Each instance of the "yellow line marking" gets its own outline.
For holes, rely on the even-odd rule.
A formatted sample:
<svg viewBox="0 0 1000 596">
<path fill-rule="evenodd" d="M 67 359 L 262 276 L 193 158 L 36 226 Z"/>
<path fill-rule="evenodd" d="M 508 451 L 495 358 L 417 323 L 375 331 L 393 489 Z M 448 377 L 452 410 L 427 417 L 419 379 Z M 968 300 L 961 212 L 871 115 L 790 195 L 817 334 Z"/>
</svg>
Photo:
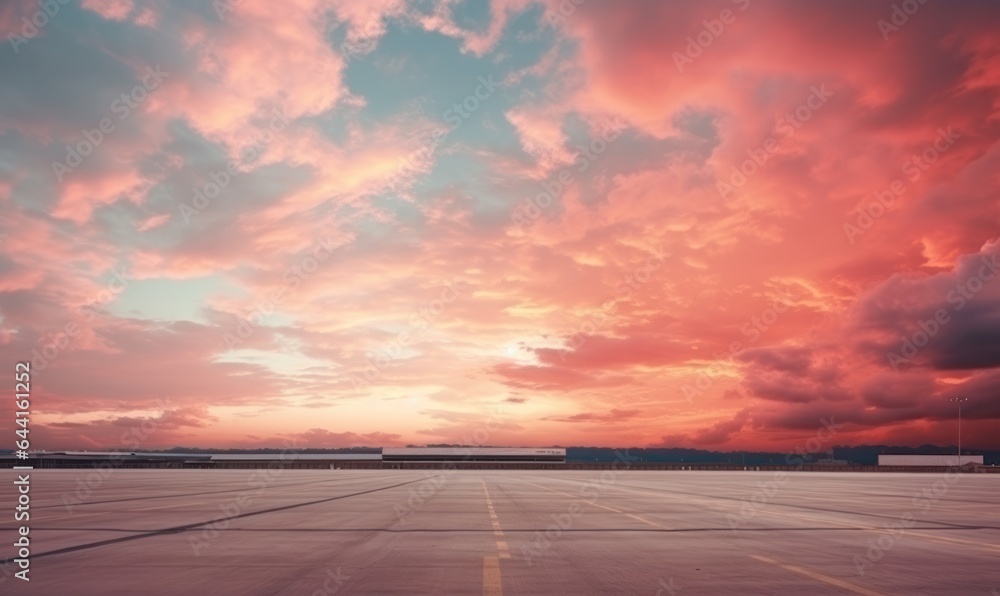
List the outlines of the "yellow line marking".
<svg viewBox="0 0 1000 596">
<path fill-rule="evenodd" d="M 484 480 L 481 479 L 491 521 L 494 531 L 498 553 L 498 558 L 507 559 L 511 558 L 507 544 L 503 537 L 503 533 Z"/>
<path fill-rule="evenodd" d="M 992 550 L 1000 551 L 1000 545 L 959 539 L 955 538 L 927 534 L 916 532 L 907 531 L 906 531 L 900 535 L 903 536 L 910 534 L 932 540 L 975 546 Z"/>
<path fill-rule="evenodd" d="M 646 519 L 638 515 L 630 513 L 608 506 L 591 501 L 582 499 L 580 500 L 591 505 L 622 514 L 646 524 L 663 528 L 667 526 Z M 540 485 L 525 481 L 525 483 L 559 494 L 575 498 L 579 496 L 556 490 Z"/>
<path fill-rule="evenodd" d="M 499 559 L 496 557 L 483 557 L 483 596 L 502 596 L 502 590 Z"/>
<path fill-rule="evenodd" d="M 900 539 L 910 535 L 933 541 L 960 544 L 1000 552 L 1000 545 L 935 535 L 910 530 L 904 527 L 889 527 L 867 526 L 854 523 L 789 513 L 760 510 L 757 513 L 786 518 L 793 518 L 820 523 L 827 523 L 857 529 L 892 535 L 896 535 Z M 915 519 L 915 523 L 921 521 Z"/>
<path fill-rule="evenodd" d="M 774 565 L 828 584 L 836 586 L 854 593 L 869 596 L 883 596 L 879 593 L 836 578 L 814 571 L 799 566 L 786 564 L 764 556 L 756 555 L 749 555 L 751 558 Z"/>
<path fill-rule="evenodd" d="M 839 521 L 834 519 L 822 518 L 788 512 L 775 512 L 762 508 L 753 515 L 762 514 L 782 518 L 793 518 L 808 521 L 831 524 L 878 533 L 895 533 L 902 537 L 909 535 L 920 537 L 933 541 L 961 544 L 967 546 L 1000 552 L 1000 545 L 933 535 L 909 530 L 904 528 L 901 534 L 897 528 L 890 528 L 861 525 L 857 523 Z M 721 504 L 714 500 L 703 498 L 697 500 L 708 507 L 725 512 L 732 512 L 736 506 L 729 506 Z M 663 497 L 663 493 L 618 486 L 612 488 L 626 492 Z M 573 496 L 566 493 L 528 482 L 527 483 L 550 491 Z M 921 520 L 917 519 L 916 522 L 936 523 L 930 520 Z M 602 506 L 585 500 L 593 505 Z"/>
</svg>

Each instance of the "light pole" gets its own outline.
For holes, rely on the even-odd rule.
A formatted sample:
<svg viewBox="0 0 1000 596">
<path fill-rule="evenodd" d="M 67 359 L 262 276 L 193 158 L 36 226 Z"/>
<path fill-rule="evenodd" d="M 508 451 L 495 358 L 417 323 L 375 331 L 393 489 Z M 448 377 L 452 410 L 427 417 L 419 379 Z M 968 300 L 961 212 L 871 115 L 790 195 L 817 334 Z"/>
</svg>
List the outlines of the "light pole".
<svg viewBox="0 0 1000 596">
<path fill-rule="evenodd" d="M 968 400 L 968 398 L 962 397 L 954 397 L 949 400 L 958 404 L 958 460 L 957 465 L 961 468 L 961 407 L 962 403 Z"/>
</svg>

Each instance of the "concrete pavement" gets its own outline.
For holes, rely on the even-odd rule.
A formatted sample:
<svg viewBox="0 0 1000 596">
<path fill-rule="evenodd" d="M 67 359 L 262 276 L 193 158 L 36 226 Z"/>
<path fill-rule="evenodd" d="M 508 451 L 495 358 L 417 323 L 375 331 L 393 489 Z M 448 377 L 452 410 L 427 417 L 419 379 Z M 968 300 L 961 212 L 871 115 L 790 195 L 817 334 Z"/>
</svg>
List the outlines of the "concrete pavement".
<svg viewBox="0 0 1000 596">
<path fill-rule="evenodd" d="M 1000 476 L 988 475 L 642 471 L 172 470 L 120 470 L 101 477 L 91 470 L 34 470 L 31 477 L 31 582 L 0 573 L 3 593 L 144 594 L 685 594 L 989 594 L 1000 585 Z M 18 524 L 8 512 L 0 526 L 0 557 L 13 559 Z M 5 470 L 0 487 L 0 506 L 14 512 L 13 472 Z"/>
</svg>

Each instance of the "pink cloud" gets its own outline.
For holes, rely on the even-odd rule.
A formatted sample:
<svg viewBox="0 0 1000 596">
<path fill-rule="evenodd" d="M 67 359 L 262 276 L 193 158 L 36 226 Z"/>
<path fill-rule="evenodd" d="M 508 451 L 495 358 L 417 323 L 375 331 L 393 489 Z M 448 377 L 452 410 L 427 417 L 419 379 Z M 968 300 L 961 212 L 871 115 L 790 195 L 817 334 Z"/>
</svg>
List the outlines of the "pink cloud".
<svg viewBox="0 0 1000 596">
<path fill-rule="evenodd" d="M 95 12 L 106 19 L 120 21 L 125 20 L 134 8 L 133 0 L 84 0 L 81 7 Z"/>
</svg>

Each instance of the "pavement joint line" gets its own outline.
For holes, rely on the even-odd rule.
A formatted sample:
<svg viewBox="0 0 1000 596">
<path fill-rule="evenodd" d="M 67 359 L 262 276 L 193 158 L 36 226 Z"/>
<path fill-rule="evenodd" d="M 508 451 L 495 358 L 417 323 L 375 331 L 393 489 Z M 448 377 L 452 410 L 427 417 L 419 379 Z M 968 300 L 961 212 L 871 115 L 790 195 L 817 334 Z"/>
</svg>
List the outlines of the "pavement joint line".
<svg viewBox="0 0 1000 596">
<path fill-rule="evenodd" d="M 623 514 L 629 517 L 652 526 L 664 528 L 664 525 L 645 519 L 640 516 L 617 509 L 612 507 L 599 504 L 592 501 L 581 499 L 583 502 L 615 512 Z M 578 496 L 567 493 L 525 481 L 525 483 L 559 494 L 575 498 Z"/>
<path fill-rule="evenodd" d="M 861 499 L 851 495 L 846 495 L 842 497 L 833 498 L 829 497 L 817 497 L 795 494 L 789 494 L 785 497 L 794 500 L 801 500 L 816 501 L 824 503 L 829 503 L 840 498 L 849 499 L 851 503 L 859 505 L 878 505 L 879 503 L 865 499 Z M 934 508 L 936 512 L 961 513 L 961 510 L 949 509 L 944 508 L 936 504 Z M 995 506 L 994 503 L 956 499 L 955 502 L 969 502 L 991 506 Z M 791 504 L 776 502 L 774 504 L 781 506 L 788 506 Z M 930 522 L 933 523 L 945 523 L 943 522 Z M 906 497 L 894 497 L 906 499 Z"/>
<path fill-rule="evenodd" d="M 672 489 L 654 489 L 650 487 L 611 483 L 609 487 L 628 492 L 633 492 L 637 494 L 647 494 L 660 497 L 680 498 L 675 495 L 681 495 L 697 497 L 700 502 L 706 503 L 706 506 L 711 506 L 717 500 L 742 503 L 746 499 L 689 492 Z M 824 513 L 841 513 L 841 514 L 892 520 L 897 521 L 897 517 L 885 514 L 829 509 L 818 509 Z M 816 511 L 817 507 L 813 507 L 770 501 L 770 505 L 795 509 L 805 509 L 811 511 Z M 579 485 L 585 484 L 579 480 L 552 478 L 552 480 Z M 946 522 L 935 522 L 931 521 L 928 523 L 934 523 L 942 526 L 956 528 L 960 526 Z"/>
<path fill-rule="evenodd" d="M 72 505 L 76 507 L 88 506 L 106 503 L 116 503 L 137 500 L 148 500 L 161 499 L 190 496 L 198 496 L 210 494 L 218 494 L 245 491 L 245 488 L 229 489 L 196 493 L 186 493 L 157 495 L 149 496 L 142 492 L 134 493 L 147 495 L 140 497 L 133 497 L 100 501 L 85 501 Z M 281 488 L 314 484 L 319 484 L 342 480 L 365 479 L 364 475 L 345 478 L 337 478 L 333 480 L 325 480 L 281 485 L 277 485 L 276 488 Z M 51 505 L 40 505 L 32 509 L 66 508 L 66 504 L 55 504 Z"/>
<path fill-rule="evenodd" d="M 894 534 L 891 528 L 859 525 L 855 523 L 812 517 L 798 514 L 782 513 L 762 510 L 757 512 L 781 518 L 785 518 L 789 517 L 806 521 L 833 524 L 855 529 L 874 532 L 882 534 Z M 910 535 L 924 538 L 928 540 L 942 542 L 954 543 L 991 550 L 1000 551 L 1000 545 L 940 536 L 905 530 L 900 536 Z"/>
<path fill-rule="evenodd" d="M 96 548 L 103 546 L 155 536 L 180 533 L 216 523 L 216 520 L 204 521 L 150 531 L 139 534 L 61 548 L 50 551 L 38 553 L 32 553 L 32 558 L 37 558 Z M 426 477 L 415 480 L 359 492 L 336 496 L 308 502 L 282 506 L 260 511 L 249 512 L 232 516 L 229 520 L 237 519 L 303 507 L 377 492 L 424 481 Z M 15 562 L 16 557 L 11 557 L 4 559 L 0 559 L 0 566 Z"/>
<path fill-rule="evenodd" d="M 199 505 L 209 503 L 207 502 L 197 502 L 195 503 L 182 503 L 174 505 L 170 505 L 154 507 L 147 508 L 133 509 L 125 510 L 129 512 L 134 512 L 155 510 L 180 507 L 187 506 Z"/>
<path fill-rule="evenodd" d="M 829 523 L 855 529 L 880 533 L 894 534 L 891 528 L 871 526 L 865 526 L 852 523 L 800 515 L 765 511 L 761 511 L 757 513 L 765 513 L 769 515 L 780 517 L 790 517 L 807 521 Z M 900 536 L 910 535 L 920 537 L 934 541 L 954 543 L 1000 551 L 1000 545 L 996 545 L 982 542 L 965 540 L 904 530 Z"/>
<path fill-rule="evenodd" d="M 626 492 L 631 492 L 637 494 L 644 494 L 659 497 L 665 496 L 665 495 L 660 492 L 654 492 L 647 490 L 630 490 L 630 489 L 615 485 L 610 485 Z M 576 497 L 574 495 L 525 481 L 524 482 L 557 493 Z M 562 481 L 577 484 L 579 485 L 584 484 L 582 481 L 574 480 L 560 480 Z M 608 507 L 589 501 L 584 501 L 600 507 Z M 725 511 L 720 506 L 716 505 L 716 508 Z M 711 502 L 708 502 L 710 506 L 715 504 Z M 668 494 L 666 496 L 673 496 Z M 661 525 L 660 527 L 666 527 Z"/>
<path fill-rule="evenodd" d="M 950 537 L 938 536 L 916 532 L 908 532 L 905 534 L 910 534 L 915 536 L 922 537 L 927 539 L 960 544 L 979 547 L 991 550 L 1000 551 L 1000 545 L 959 539 Z"/>
<path fill-rule="evenodd" d="M 874 526 L 865 526 L 854 523 L 808 516 L 797 513 L 777 512 L 762 509 L 756 512 L 780 518 L 793 518 L 808 521 L 832 524 L 850 528 L 881 533 L 891 532 L 891 529 Z M 986 543 L 937 536 L 914 532 L 906 533 L 934 541 L 954 543 L 991 550 L 1000 551 L 1000 546 Z M 632 487 L 614 486 L 618 489 L 639 494 L 646 494 L 660 497 L 662 492 L 676 492 L 674 491 L 656 491 L 644 490 L 639 487 Z M 732 510 L 714 502 L 709 502 L 705 505 L 721 511 L 730 511 Z M 580 483 L 574 480 L 566 480 L 566 482 Z M 938 522 L 930 522 L 942 525 L 949 525 Z M 553 489 L 546 489 L 555 492 L 560 492 Z M 681 494 L 688 494 L 679 491 L 675 491 Z M 534 485 L 542 488 L 546 488 L 539 485 Z"/>
<path fill-rule="evenodd" d="M 754 559 L 777 566 L 792 572 L 797 573 L 828 584 L 833 585 L 857 594 L 861 594 L 865 596 L 882 596 L 882 594 L 830 576 L 800 566 L 787 564 L 781 562 L 761 555 L 747 555 Z"/>
<path fill-rule="evenodd" d="M 725 521 L 755 489 L 756 479 L 707 473 L 691 482 L 677 473 L 627 473 L 600 487 L 589 472 L 512 471 L 476 473 L 460 472 L 418 527 L 395 526 L 390 508 L 408 493 L 392 489 L 357 498 L 274 513 L 231 523 L 212 552 L 197 559 L 184 545 L 189 536 L 200 536 L 211 524 L 139 541 L 82 550 L 39 561 L 49 570 L 40 578 L 42 593 L 57 592 L 65 581 L 63 570 L 91 567 L 94 584 L 121 581 L 125 560 L 163 555 L 142 569 L 129 569 L 124 589 L 154 591 L 168 585 L 174 593 L 199 592 L 204 579 L 230 567 L 257 568 L 266 582 L 257 583 L 256 572 L 230 576 L 230 588 L 241 593 L 301 591 L 319 568 L 310 557 L 336 549 L 345 569 L 364 570 L 357 586 L 364 592 L 379 588 L 384 572 L 398 588 L 414 587 L 405 575 L 392 575 L 396 569 L 418 569 L 422 584 L 448 592 L 491 593 L 531 591 L 577 593 L 650 593 L 666 553 L 674 564 L 699 563 L 705 555 L 723 563 L 707 579 L 715 592 L 856 593 L 807 574 L 816 573 L 884 594 L 949 594 L 991 590 L 987 579 L 1000 550 L 1000 520 L 992 524 L 986 505 L 973 504 L 965 483 L 923 510 L 910 497 L 926 483 L 925 476 L 850 475 L 844 486 L 858 486 L 860 491 L 829 491 L 824 477 L 807 473 L 762 501 L 751 502 L 767 515 L 745 517 L 735 533 Z M 123 513 L 138 505 L 155 509 L 155 501 L 132 501 L 116 505 L 52 512 L 52 521 L 38 521 L 39 552 L 82 542 L 93 542 L 209 518 L 215 505 Z M 328 477 L 325 471 L 290 471 L 241 513 L 327 497 L 404 481 L 426 471 L 395 472 L 391 479 L 373 472 L 371 482 L 347 481 L 339 488 L 328 482 L 304 486 L 301 495 L 277 494 L 297 490 L 289 484 Z M 582 490 L 595 503 L 654 519 L 677 529 L 653 527 L 616 512 L 613 517 L 590 510 L 585 526 L 566 527 L 555 558 L 528 569 L 530 557 L 522 548 L 544 531 L 551 512 L 560 513 L 568 503 L 593 506 L 580 500 Z M 195 488 L 173 480 L 189 476 L 175 471 L 160 473 L 161 483 L 141 483 L 141 493 L 129 491 L 135 471 L 125 470 L 93 496 L 108 499 L 155 494 L 164 488 L 173 492 L 213 491 L 239 485 L 252 470 L 237 471 L 226 481 Z M 863 544 L 884 534 L 895 538 L 893 550 L 872 573 L 857 574 L 847 557 L 862 553 Z M 59 497 L 75 479 L 72 469 L 39 486 L 38 501 L 59 506 Z M 489 477 L 505 506 L 506 529 L 493 521 L 499 509 L 490 492 L 475 488 L 474 481 Z M 994 506 L 1000 505 L 1000 477 L 963 477 L 964 482 L 982 481 Z M 503 537 L 512 558 L 505 563 L 490 546 L 490 532 Z M 274 537 L 292 548 L 275 561 L 269 547 Z M 871 499 L 863 495 L 887 485 L 902 493 Z M 479 494 L 489 495 L 490 526 L 480 526 L 483 503 Z M 735 501 L 693 496 L 686 500 L 680 493 L 736 496 Z M 782 505 L 796 502 L 801 492 L 808 507 L 796 511 Z M 212 503 L 224 504 L 239 494 L 214 495 Z M 0 523 L 0 537 L 17 529 Z M 908 510 L 916 517 L 915 524 L 900 516 Z M 92 593 L 85 584 L 75 587 L 81 595 Z M 165 507 L 191 498 L 174 496 Z M 539 482 L 556 482 L 570 493 Z M 645 490 L 610 490 L 625 485 Z M 486 575 L 495 573 L 500 589 Z M 496 563 L 475 560 L 495 557 Z"/>
<path fill-rule="evenodd" d="M 72 514 L 53 518 L 43 519 L 39 518 L 34 520 L 36 523 L 32 525 L 37 525 L 37 523 L 42 523 L 70 518 L 78 519 L 84 517 L 103 515 L 108 515 L 114 512 L 94 512 L 96 513 L 80 514 Z M 0 527 L 0 530 L 13 529 L 17 529 L 16 525 L 11 527 Z"/>
</svg>

